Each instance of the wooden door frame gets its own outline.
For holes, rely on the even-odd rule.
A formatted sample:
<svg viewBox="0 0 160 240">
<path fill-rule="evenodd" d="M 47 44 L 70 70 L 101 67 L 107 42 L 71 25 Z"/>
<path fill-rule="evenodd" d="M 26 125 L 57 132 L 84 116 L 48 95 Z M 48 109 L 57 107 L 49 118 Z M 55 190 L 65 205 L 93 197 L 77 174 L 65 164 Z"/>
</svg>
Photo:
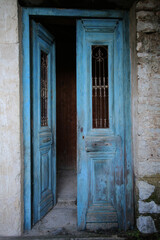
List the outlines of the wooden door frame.
<svg viewBox="0 0 160 240">
<path fill-rule="evenodd" d="M 22 8 L 22 53 L 23 61 L 22 72 L 23 104 L 23 144 L 24 166 L 24 175 L 23 177 L 24 181 L 23 185 L 24 209 L 24 230 L 30 230 L 32 226 L 31 215 L 32 206 L 31 205 L 31 99 L 30 60 L 30 16 L 55 16 L 59 17 L 92 18 L 122 19 L 123 23 L 123 44 L 124 49 L 123 56 L 123 62 L 125 65 L 123 69 L 124 75 L 124 117 L 125 131 L 124 135 L 125 137 L 124 146 L 125 160 L 124 158 L 125 170 L 125 211 L 125 230 L 132 227 L 134 223 L 134 212 L 133 189 L 133 174 L 132 151 L 131 146 L 132 142 L 131 123 L 131 87 L 130 64 L 130 58 L 129 35 L 129 15 L 128 11 L 118 10 L 89 10 L 67 9 L 45 8 Z"/>
</svg>

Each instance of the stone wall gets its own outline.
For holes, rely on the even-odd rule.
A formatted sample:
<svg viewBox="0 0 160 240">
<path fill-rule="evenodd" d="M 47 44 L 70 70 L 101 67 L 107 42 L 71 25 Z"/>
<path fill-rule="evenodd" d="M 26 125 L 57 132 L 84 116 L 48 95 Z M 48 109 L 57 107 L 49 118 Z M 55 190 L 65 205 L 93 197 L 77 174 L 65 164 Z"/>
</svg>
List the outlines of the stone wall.
<svg viewBox="0 0 160 240">
<path fill-rule="evenodd" d="M 17 0 L 0 0 L 0 235 L 20 235 L 21 233 L 22 214 L 21 207 L 22 202 L 21 195 L 21 167 L 20 134 L 20 88 L 19 65 L 19 50 L 18 27 L 18 15 Z"/>
<path fill-rule="evenodd" d="M 137 204 L 136 208 L 137 218 L 137 227 L 141 232 L 146 233 L 160 231 L 160 0 L 144 0 L 138 2 L 136 6 L 137 32 L 137 84 L 137 131 L 135 155 L 136 162 L 135 163 L 136 187 Z"/>
</svg>

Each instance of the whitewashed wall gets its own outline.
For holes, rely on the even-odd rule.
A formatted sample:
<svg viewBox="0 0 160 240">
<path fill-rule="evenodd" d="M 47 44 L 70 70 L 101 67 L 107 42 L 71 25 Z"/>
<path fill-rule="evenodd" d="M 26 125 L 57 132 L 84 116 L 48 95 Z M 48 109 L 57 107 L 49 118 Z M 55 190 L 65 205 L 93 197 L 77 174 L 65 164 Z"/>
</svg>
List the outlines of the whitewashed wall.
<svg viewBox="0 0 160 240">
<path fill-rule="evenodd" d="M 21 174 L 21 163 L 20 140 L 20 88 L 19 65 L 19 50 L 18 27 L 18 17 L 17 0 L 0 0 L 0 236 L 5 235 L 21 235 L 21 229 L 22 218 L 21 209 L 21 181 L 22 183 Z"/>
</svg>

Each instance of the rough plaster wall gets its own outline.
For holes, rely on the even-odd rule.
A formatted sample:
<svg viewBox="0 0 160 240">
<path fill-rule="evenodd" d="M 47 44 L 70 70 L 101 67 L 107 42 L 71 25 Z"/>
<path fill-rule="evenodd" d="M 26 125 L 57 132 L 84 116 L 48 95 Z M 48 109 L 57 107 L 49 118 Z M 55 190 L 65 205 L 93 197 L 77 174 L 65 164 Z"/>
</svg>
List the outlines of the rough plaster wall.
<svg viewBox="0 0 160 240">
<path fill-rule="evenodd" d="M 21 167 L 20 142 L 20 106 L 19 75 L 19 51 L 18 28 L 18 17 L 17 0 L 0 0 L 0 124 L 0 187 L 0 235 L 21 235 Z"/>
<path fill-rule="evenodd" d="M 148 233 L 160 231 L 160 154 L 160 0 L 144 0 L 138 2 L 136 6 L 137 32 L 137 78 L 137 95 L 137 120 L 136 154 L 135 173 L 136 177 L 137 197 L 137 226 L 140 231 L 144 233 Z"/>
</svg>

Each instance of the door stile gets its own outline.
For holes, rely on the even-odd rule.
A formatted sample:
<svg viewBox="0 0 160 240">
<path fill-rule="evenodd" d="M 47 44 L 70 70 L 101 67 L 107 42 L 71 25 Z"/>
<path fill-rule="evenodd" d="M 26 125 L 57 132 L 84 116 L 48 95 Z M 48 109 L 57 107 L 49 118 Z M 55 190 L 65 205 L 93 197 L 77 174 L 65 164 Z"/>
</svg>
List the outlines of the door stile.
<svg viewBox="0 0 160 240">
<path fill-rule="evenodd" d="M 81 61 L 82 62 L 84 62 L 84 66 L 86 66 L 87 62 L 86 64 L 85 51 L 86 51 L 85 46 L 83 43 L 85 37 L 83 29 L 83 27 L 80 21 L 77 21 L 77 37 L 76 35 L 77 43 L 76 41 L 77 58 L 76 63 L 77 61 L 77 75 L 76 79 L 77 93 L 77 218 L 78 228 L 84 230 L 85 228 L 86 222 L 86 218 L 85 213 L 88 207 L 88 190 L 89 188 L 87 178 L 88 178 L 88 174 L 84 171 L 84 169 L 88 169 L 88 161 L 86 161 L 87 157 L 86 153 L 83 149 L 85 148 L 85 138 L 87 130 L 85 125 L 83 125 L 83 122 L 87 121 L 86 117 L 87 115 L 86 107 L 87 101 L 86 102 L 87 95 L 86 91 L 87 87 L 86 86 L 86 82 L 83 82 L 82 79 L 86 79 L 86 72 L 82 67 Z M 83 189 L 83 196 L 81 193 L 81 189 Z M 85 106 L 83 107 L 78 107 L 80 106 Z M 83 204 L 85 201 L 85 205 Z M 82 161 L 80 160 L 83 159 Z"/>
<path fill-rule="evenodd" d="M 119 87 L 114 87 L 114 105 L 115 111 L 114 109 L 115 129 L 115 135 L 120 136 L 121 140 L 121 146 L 122 147 L 118 148 L 117 159 L 116 157 L 117 162 L 115 168 L 115 180 L 117 185 L 116 192 L 115 196 L 116 196 L 117 207 L 119 210 L 118 216 L 119 228 L 121 229 L 125 229 L 126 220 L 125 217 L 126 206 L 125 203 L 125 197 L 122 198 L 121 194 L 125 195 L 125 188 L 124 169 L 125 165 L 124 164 L 124 150 L 125 152 L 124 146 L 125 142 L 124 141 L 124 132 L 125 128 L 124 123 L 124 82 L 123 78 L 124 74 L 124 68 L 123 61 L 124 57 L 123 40 L 123 24 L 122 20 L 119 20 L 114 33 L 114 69 L 116 69 L 114 72 L 114 86 L 118 86 Z"/>
<path fill-rule="evenodd" d="M 39 24 L 32 21 L 32 50 L 33 58 L 32 62 L 33 82 L 33 106 L 32 110 L 33 116 L 32 143 L 33 155 L 32 154 L 33 168 L 32 172 L 33 190 L 33 224 L 40 220 L 56 203 L 56 83 L 55 60 L 55 45 L 53 36 L 47 32 L 45 28 Z"/>
</svg>

